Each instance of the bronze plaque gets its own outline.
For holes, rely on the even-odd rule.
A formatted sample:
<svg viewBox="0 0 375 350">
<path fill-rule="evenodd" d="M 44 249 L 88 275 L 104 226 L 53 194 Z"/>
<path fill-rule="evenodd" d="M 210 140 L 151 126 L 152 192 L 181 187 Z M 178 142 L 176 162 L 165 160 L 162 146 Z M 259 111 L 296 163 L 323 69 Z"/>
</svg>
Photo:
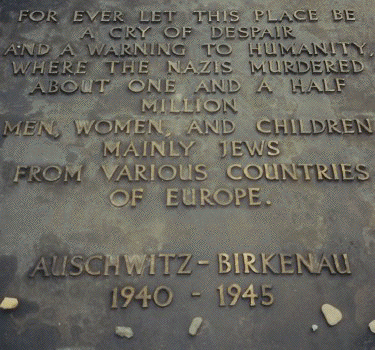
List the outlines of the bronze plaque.
<svg viewBox="0 0 375 350">
<path fill-rule="evenodd" d="M 292 1 L 286 0 L 154 1 L 3 0 L 0 6 L 1 217 L 0 222 L 0 348 L 13 350 L 172 349 L 375 349 L 375 306 L 374 115 L 375 5 L 370 1 Z"/>
</svg>

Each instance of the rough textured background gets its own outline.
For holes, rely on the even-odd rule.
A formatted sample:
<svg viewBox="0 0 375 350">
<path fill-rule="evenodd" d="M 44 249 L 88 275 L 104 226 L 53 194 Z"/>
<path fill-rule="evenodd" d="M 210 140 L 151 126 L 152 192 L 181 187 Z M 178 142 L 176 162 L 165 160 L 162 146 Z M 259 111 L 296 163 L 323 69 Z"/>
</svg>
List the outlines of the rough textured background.
<svg viewBox="0 0 375 350">
<path fill-rule="evenodd" d="M 61 136 L 57 139 L 42 137 L 9 137 L 1 139 L 0 160 L 1 167 L 0 242 L 0 296 L 17 296 L 21 306 L 13 312 L 0 312 L 0 349 L 68 350 L 118 349 L 375 349 L 375 336 L 368 330 L 368 323 L 375 318 L 375 244 L 374 188 L 373 180 L 365 182 L 239 182 L 226 180 L 224 174 L 225 165 L 232 162 L 246 164 L 253 161 L 249 156 L 239 160 L 220 159 L 216 146 L 223 136 L 186 137 L 183 133 L 191 119 L 233 119 L 237 126 L 236 133 L 225 138 L 240 140 L 269 139 L 255 132 L 255 120 L 262 118 L 332 119 L 374 117 L 374 60 L 368 56 L 374 46 L 374 5 L 372 1 L 307 1 L 228 1 L 195 0 L 190 2 L 167 0 L 114 1 L 44 0 L 37 1 L 3 0 L 0 4 L 0 50 L 4 50 L 10 42 L 42 42 L 58 47 L 69 41 L 78 48 L 82 41 L 78 37 L 84 25 L 72 25 L 68 20 L 74 10 L 116 9 L 131 14 L 128 24 L 134 24 L 134 12 L 141 10 L 177 10 L 182 24 L 191 25 L 190 12 L 196 9 L 216 10 L 237 9 L 243 26 L 253 25 L 251 10 L 293 11 L 300 8 L 316 9 L 322 14 L 319 23 L 291 23 L 301 42 L 366 41 L 365 73 L 345 76 L 347 86 L 342 94 L 291 94 L 288 75 L 267 76 L 275 88 L 273 94 L 255 94 L 261 75 L 249 75 L 247 51 L 236 49 L 231 58 L 235 71 L 228 77 L 238 79 L 243 87 L 237 95 L 240 111 L 235 115 L 162 115 L 171 133 L 170 139 L 196 140 L 198 147 L 188 161 L 192 163 L 204 162 L 209 167 L 210 179 L 201 186 L 216 188 L 224 184 L 230 187 L 261 186 L 263 196 L 273 201 L 273 206 L 258 208 L 166 208 L 162 194 L 166 187 L 196 187 L 200 184 L 150 182 L 142 184 L 148 194 L 137 209 L 115 208 L 108 202 L 108 195 L 120 185 L 107 182 L 99 169 L 102 162 L 101 141 L 114 137 L 92 135 L 86 138 L 75 136 L 72 121 L 78 119 L 140 118 L 139 97 L 126 91 L 127 76 L 115 75 L 105 94 L 44 96 L 27 94 L 36 78 L 13 76 L 10 70 L 10 58 L 2 57 L 0 63 L 0 115 L 2 120 L 57 120 Z M 28 278 L 30 268 L 41 255 L 145 254 L 145 253 L 193 253 L 195 265 L 198 259 L 208 259 L 213 263 L 204 269 L 194 265 L 192 276 L 106 277 Z M 325 272 L 318 276 L 229 275 L 218 276 L 214 258 L 218 252 L 289 253 L 349 253 L 352 276 L 331 276 Z M 374 136 L 343 136 L 323 134 L 319 136 L 280 136 L 281 156 L 258 158 L 255 162 L 365 163 L 374 177 Z M 81 184 L 11 183 L 16 164 L 64 164 L 68 163 L 85 164 L 84 180 Z M 110 289 L 126 285 L 144 286 L 169 285 L 176 294 L 171 306 L 161 309 L 152 304 L 144 310 L 135 301 L 126 309 L 110 310 Z M 272 284 L 276 303 L 270 307 L 249 308 L 243 300 L 233 307 L 219 308 L 216 288 L 222 284 Z M 62 21 L 57 25 L 15 22 L 20 9 L 57 10 Z M 198 49 L 202 42 L 208 42 L 207 25 L 200 25 L 187 41 L 189 53 L 183 60 L 205 58 Z M 319 309 L 323 303 L 333 304 L 342 311 L 344 318 L 336 327 L 328 327 Z M 355 9 L 357 21 L 349 24 L 331 22 L 328 16 L 333 7 Z M 179 93 L 184 95 L 199 78 L 181 75 L 177 77 Z M 153 77 L 164 76 L 165 58 L 150 57 Z M 135 335 L 131 340 L 121 339 L 114 334 L 115 326 L 131 326 Z M 196 337 L 188 336 L 188 327 L 195 316 L 203 317 L 203 326 Z M 109 25 L 92 26 L 98 34 L 97 40 L 105 42 Z M 87 76 L 108 78 L 107 74 L 92 69 Z M 198 300 L 189 296 L 192 290 L 201 290 L 204 294 Z M 245 41 L 234 41 L 233 47 L 245 47 Z M 320 325 L 316 333 L 311 332 L 311 324 Z M 151 135 L 149 139 L 164 139 Z M 157 159 L 161 163 L 174 162 Z"/>
</svg>

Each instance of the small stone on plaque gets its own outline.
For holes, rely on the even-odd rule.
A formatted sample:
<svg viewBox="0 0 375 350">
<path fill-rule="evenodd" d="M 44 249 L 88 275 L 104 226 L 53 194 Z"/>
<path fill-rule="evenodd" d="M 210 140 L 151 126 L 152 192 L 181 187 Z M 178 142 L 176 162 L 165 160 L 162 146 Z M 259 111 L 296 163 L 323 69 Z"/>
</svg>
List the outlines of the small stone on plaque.
<svg viewBox="0 0 375 350">
<path fill-rule="evenodd" d="M 189 328 L 189 334 L 193 336 L 195 336 L 197 333 L 203 321 L 204 320 L 200 317 L 195 317 L 192 321 Z"/>
<path fill-rule="evenodd" d="M 369 323 L 369 327 L 372 333 L 375 333 L 375 320 L 374 320 Z"/>
<path fill-rule="evenodd" d="M 5 297 L 1 303 L 0 306 L 1 309 L 6 310 L 11 310 L 16 308 L 19 304 L 19 302 L 17 298 L 7 297 Z"/>
<path fill-rule="evenodd" d="M 125 327 L 117 326 L 115 330 L 116 335 L 121 336 L 119 337 L 124 337 L 128 339 L 132 338 L 134 334 L 132 328 L 129 327 Z"/>
<path fill-rule="evenodd" d="M 339 323 L 342 319 L 342 314 L 340 310 L 329 304 L 326 304 L 322 305 L 321 309 L 325 318 L 327 322 L 330 326 L 333 326 Z"/>
</svg>

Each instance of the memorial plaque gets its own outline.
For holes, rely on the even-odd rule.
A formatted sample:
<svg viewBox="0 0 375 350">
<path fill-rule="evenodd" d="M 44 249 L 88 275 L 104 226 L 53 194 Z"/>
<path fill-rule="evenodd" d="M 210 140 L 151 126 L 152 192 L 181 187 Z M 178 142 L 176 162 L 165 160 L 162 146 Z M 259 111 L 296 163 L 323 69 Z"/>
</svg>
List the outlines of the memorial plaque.
<svg viewBox="0 0 375 350">
<path fill-rule="evenodd" d="M 3 0 L 0 5 L 1 224 L 0 228 L 0 348 L 13 350 L 172 349 L 375 349 L 375 157 L 375 40 L 375 7 L 372 1 L 302 1 L 238 0 L 234 1 L 108 0 L 83 1 L 75 0 Z"/>
</svg>

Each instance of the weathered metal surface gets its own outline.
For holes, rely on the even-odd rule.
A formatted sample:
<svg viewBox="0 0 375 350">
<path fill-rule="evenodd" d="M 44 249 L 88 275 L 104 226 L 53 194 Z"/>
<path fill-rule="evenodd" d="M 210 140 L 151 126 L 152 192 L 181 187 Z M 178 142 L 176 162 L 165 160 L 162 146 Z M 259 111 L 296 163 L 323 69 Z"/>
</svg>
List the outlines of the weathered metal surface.
<svg viewBox="0 0 375 350">
<path fill-rule="evenodd" d="M 374 349 L 375 337 L 368 324 L 375 319 L 374 230 L 374 67 L 374 4 L 370 1 L 191 1 L 16 1 L 4 0 L 0 5 L 0 108 L 1 124 L 0 297 L 4 299 L 0 312 L 0 349 L 24 349 Z M 95 122 L 89 135 L 78 134 L 76 122 Z M 116 122 L 130 121 L 128 130 L 115 132 Z M 105 45 L 100 55 L 90 55 L 89 47 Z M 252 150 L 253 142 L 264 147 L 262 156 Z M 204 122 L 218 125 L 218 131 L 205 130 Z M 142 264 L 145 257 L 144 270 L 131 267 L 132 260 Z M 134 74 L 121 65 L 134 63 Z M 41 120 L 46 126 L 38 135 Z M 213 93 L 212 79 L 219 85 Z M 182 190 L 188 191 L 183 204 Z M 192 206 L 192 190 L 197 198 Z M 119 259 L 118 271 L 112 265 Z"/>
</svg>

